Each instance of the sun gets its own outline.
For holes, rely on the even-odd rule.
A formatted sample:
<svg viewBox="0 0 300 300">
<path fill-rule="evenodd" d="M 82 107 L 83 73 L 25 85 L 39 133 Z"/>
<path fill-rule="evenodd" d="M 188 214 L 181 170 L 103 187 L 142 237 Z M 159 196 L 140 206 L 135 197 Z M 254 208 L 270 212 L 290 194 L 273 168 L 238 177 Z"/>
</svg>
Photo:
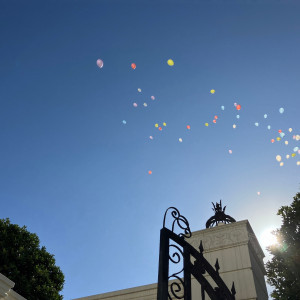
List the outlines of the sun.
<svg viewBox="0 0 300 300">
<path fill-rule="evenodd" d="M 259 238 L 261 246 L 264 248 L 265 248 L 272 245 L 278 244 L 277 238 L 272 234 L 272 230 L 273 231 L 277 228 L 275 227 L 271 227 L 266 229 L 260 234 L 260 238 Z"/>
</svg>

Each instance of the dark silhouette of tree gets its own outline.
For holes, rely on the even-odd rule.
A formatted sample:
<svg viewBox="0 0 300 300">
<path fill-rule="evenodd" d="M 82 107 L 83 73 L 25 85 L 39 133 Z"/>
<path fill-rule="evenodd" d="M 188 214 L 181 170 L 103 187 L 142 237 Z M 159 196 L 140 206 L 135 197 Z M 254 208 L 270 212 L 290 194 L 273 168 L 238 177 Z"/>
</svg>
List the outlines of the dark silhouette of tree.
<svg viewBox="0 0 300 300">
<path fill-rule="evenodd" d="M 0 219 L 0 273 L 7 277 L 15 283 L 14 291 L 15 291 L 24 297 L 30 300 L 58 300 L 64 297 L 58 293 L 63 289 L 64 281 L 64 276 L 60 268 L 55 265 L 54 255 L 49 254 L 44 246 L 40 248 L 40 242 L 37 235 L 27 231 L 26 226 L 21 227 L 15 224 L 11 224 L 9 219 Z"/>
<path fill-rule="evenodd" d="M 277 215 L 282 216 L 282 223 L 281 228 L 272 233 L 277 237 L 278 243 L 267 248 L 273 257 L 266 265 L 267 275 L 269 284 L 275 287 L 275 288 L 271 295 L 274 299 L 291 300 L 300 299 L 300 193 L 297 193 L 294 200 L 290 206 L 283 206 L 279 209 Z"/>
</svg>

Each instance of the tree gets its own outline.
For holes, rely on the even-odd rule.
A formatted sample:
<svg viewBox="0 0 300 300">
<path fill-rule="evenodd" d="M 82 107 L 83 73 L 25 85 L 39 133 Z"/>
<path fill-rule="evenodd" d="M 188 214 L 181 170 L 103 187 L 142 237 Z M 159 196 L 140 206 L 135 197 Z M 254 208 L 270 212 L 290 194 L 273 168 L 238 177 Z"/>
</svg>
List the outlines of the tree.
<svg viewBox="0 0 300 300">
<path fill-rule="evenodd" d="M 15 284 L 14 290 L 25 298 L 35 300 L 58 300 L 64 297 L 58 293 L 63 289 L 64 280 L 64 276 L 60 268 L 55 265 L 54 255 L 49 254 L 44 246 L 40 248 L 40 242 L 37 235 L 27 231 L 26 226 L 20 227 L 15 224 L 11 224 L 9 219 L 0 219 L 0 272 L 14 282 Z"/>
<path fill-rule="evenodd" d="M 274 299 L 289 300 L 300 299 L 300 193 L 297 193 L 294 200 L 290 206 L 283 206 L 279 209 L 277 215 L 282 216 L 282 223 L 281 228 L 272 233 L 277 237 L 278 243 L 269 247 L 268 250 L 273 257 L 266 265 L 268 283 L 275 287 L 275 288 L 271 295 Z"/>
</svg>

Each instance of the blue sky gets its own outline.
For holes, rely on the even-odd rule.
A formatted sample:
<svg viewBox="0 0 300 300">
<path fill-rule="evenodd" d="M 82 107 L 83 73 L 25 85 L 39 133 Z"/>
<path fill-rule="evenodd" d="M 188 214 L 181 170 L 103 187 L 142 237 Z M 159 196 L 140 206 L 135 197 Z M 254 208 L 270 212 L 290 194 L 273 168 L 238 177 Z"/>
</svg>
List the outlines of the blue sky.
<svg viewBox="0 0 300 300">
<path fill-rule="evenodd" d="M 206 221 L 212 215 L 211 202 L 222 199 L 228 213 L 238 220 L 248 219 L 258 237 L 265 229 L 280 225 L 280 218 L 275 215 L 279 207 L 291 203 L 293 197 L 299 190 L 300 155 L 286 159 L 300 143 L 292 137 L 300 132 L 299 115 L 300 105 L 299 74 L 300 33 L 299 4 L 292 1 L 145 1 L 4 1 L 0 2 L 0 140 L 0 184 L 1 218 L 9 217 L 12 223 L 27 226 L 29 231 L 37 233 L 43 245 L 54 255 L 66 278 L 63 295 L 68 299 L 157 282 L 159 237 L 164 211 L 170 206 L 176 206 L 189 221 L 192 231 L 203 229 Z M 282 141 L 273 143 L 280 129 L 286 134 Z M 100 70 L 95 63 L 100 57 L 105 66 Z M 275 155 L 281 155 L 284 165 L 280 167 Z M 153 124 L 167 124 L 161 132 Z M 175 63 L 172 68 L 166 63 L 171 57 Z M 243 106 L 239 113 L 234 106 L 235 102 Z M 138 67 L 134 70 L 129 66 L 134 62 Z M 218 118 L 216 124 L 211 123 L 216 114 Z M 278 113 L 282 106 L 285 110 L 283 114 Z"/>
</svg>

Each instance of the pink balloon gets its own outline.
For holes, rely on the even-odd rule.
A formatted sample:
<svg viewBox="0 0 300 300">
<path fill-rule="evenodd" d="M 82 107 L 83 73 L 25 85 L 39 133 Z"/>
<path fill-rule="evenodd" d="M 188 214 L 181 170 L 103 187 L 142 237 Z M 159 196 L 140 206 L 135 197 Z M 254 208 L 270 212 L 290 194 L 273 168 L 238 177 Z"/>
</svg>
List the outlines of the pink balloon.
<svg viewBox="0 0 300 300">
<path fill-rule="evenodd" d="M 153 96 L 150 97 L 152 98 L 150 99 L 155 100 L 155 97 Z"/>
<path fill-rule="evenodd" d="M 138 106 L 137 103 L 133 103 L 133 106 L 136 107 Z"/>
<path fill-rule="evenodd" d="M 100 59 L 98 59 L 96 63 L 99 68 L 102 68 L 103 66 L 103 61 Z"/>
<path fill-rule="evenodd" d="M 232 154 L 232 150 L 229 150 L 229 154 Z"/>
</svg>

